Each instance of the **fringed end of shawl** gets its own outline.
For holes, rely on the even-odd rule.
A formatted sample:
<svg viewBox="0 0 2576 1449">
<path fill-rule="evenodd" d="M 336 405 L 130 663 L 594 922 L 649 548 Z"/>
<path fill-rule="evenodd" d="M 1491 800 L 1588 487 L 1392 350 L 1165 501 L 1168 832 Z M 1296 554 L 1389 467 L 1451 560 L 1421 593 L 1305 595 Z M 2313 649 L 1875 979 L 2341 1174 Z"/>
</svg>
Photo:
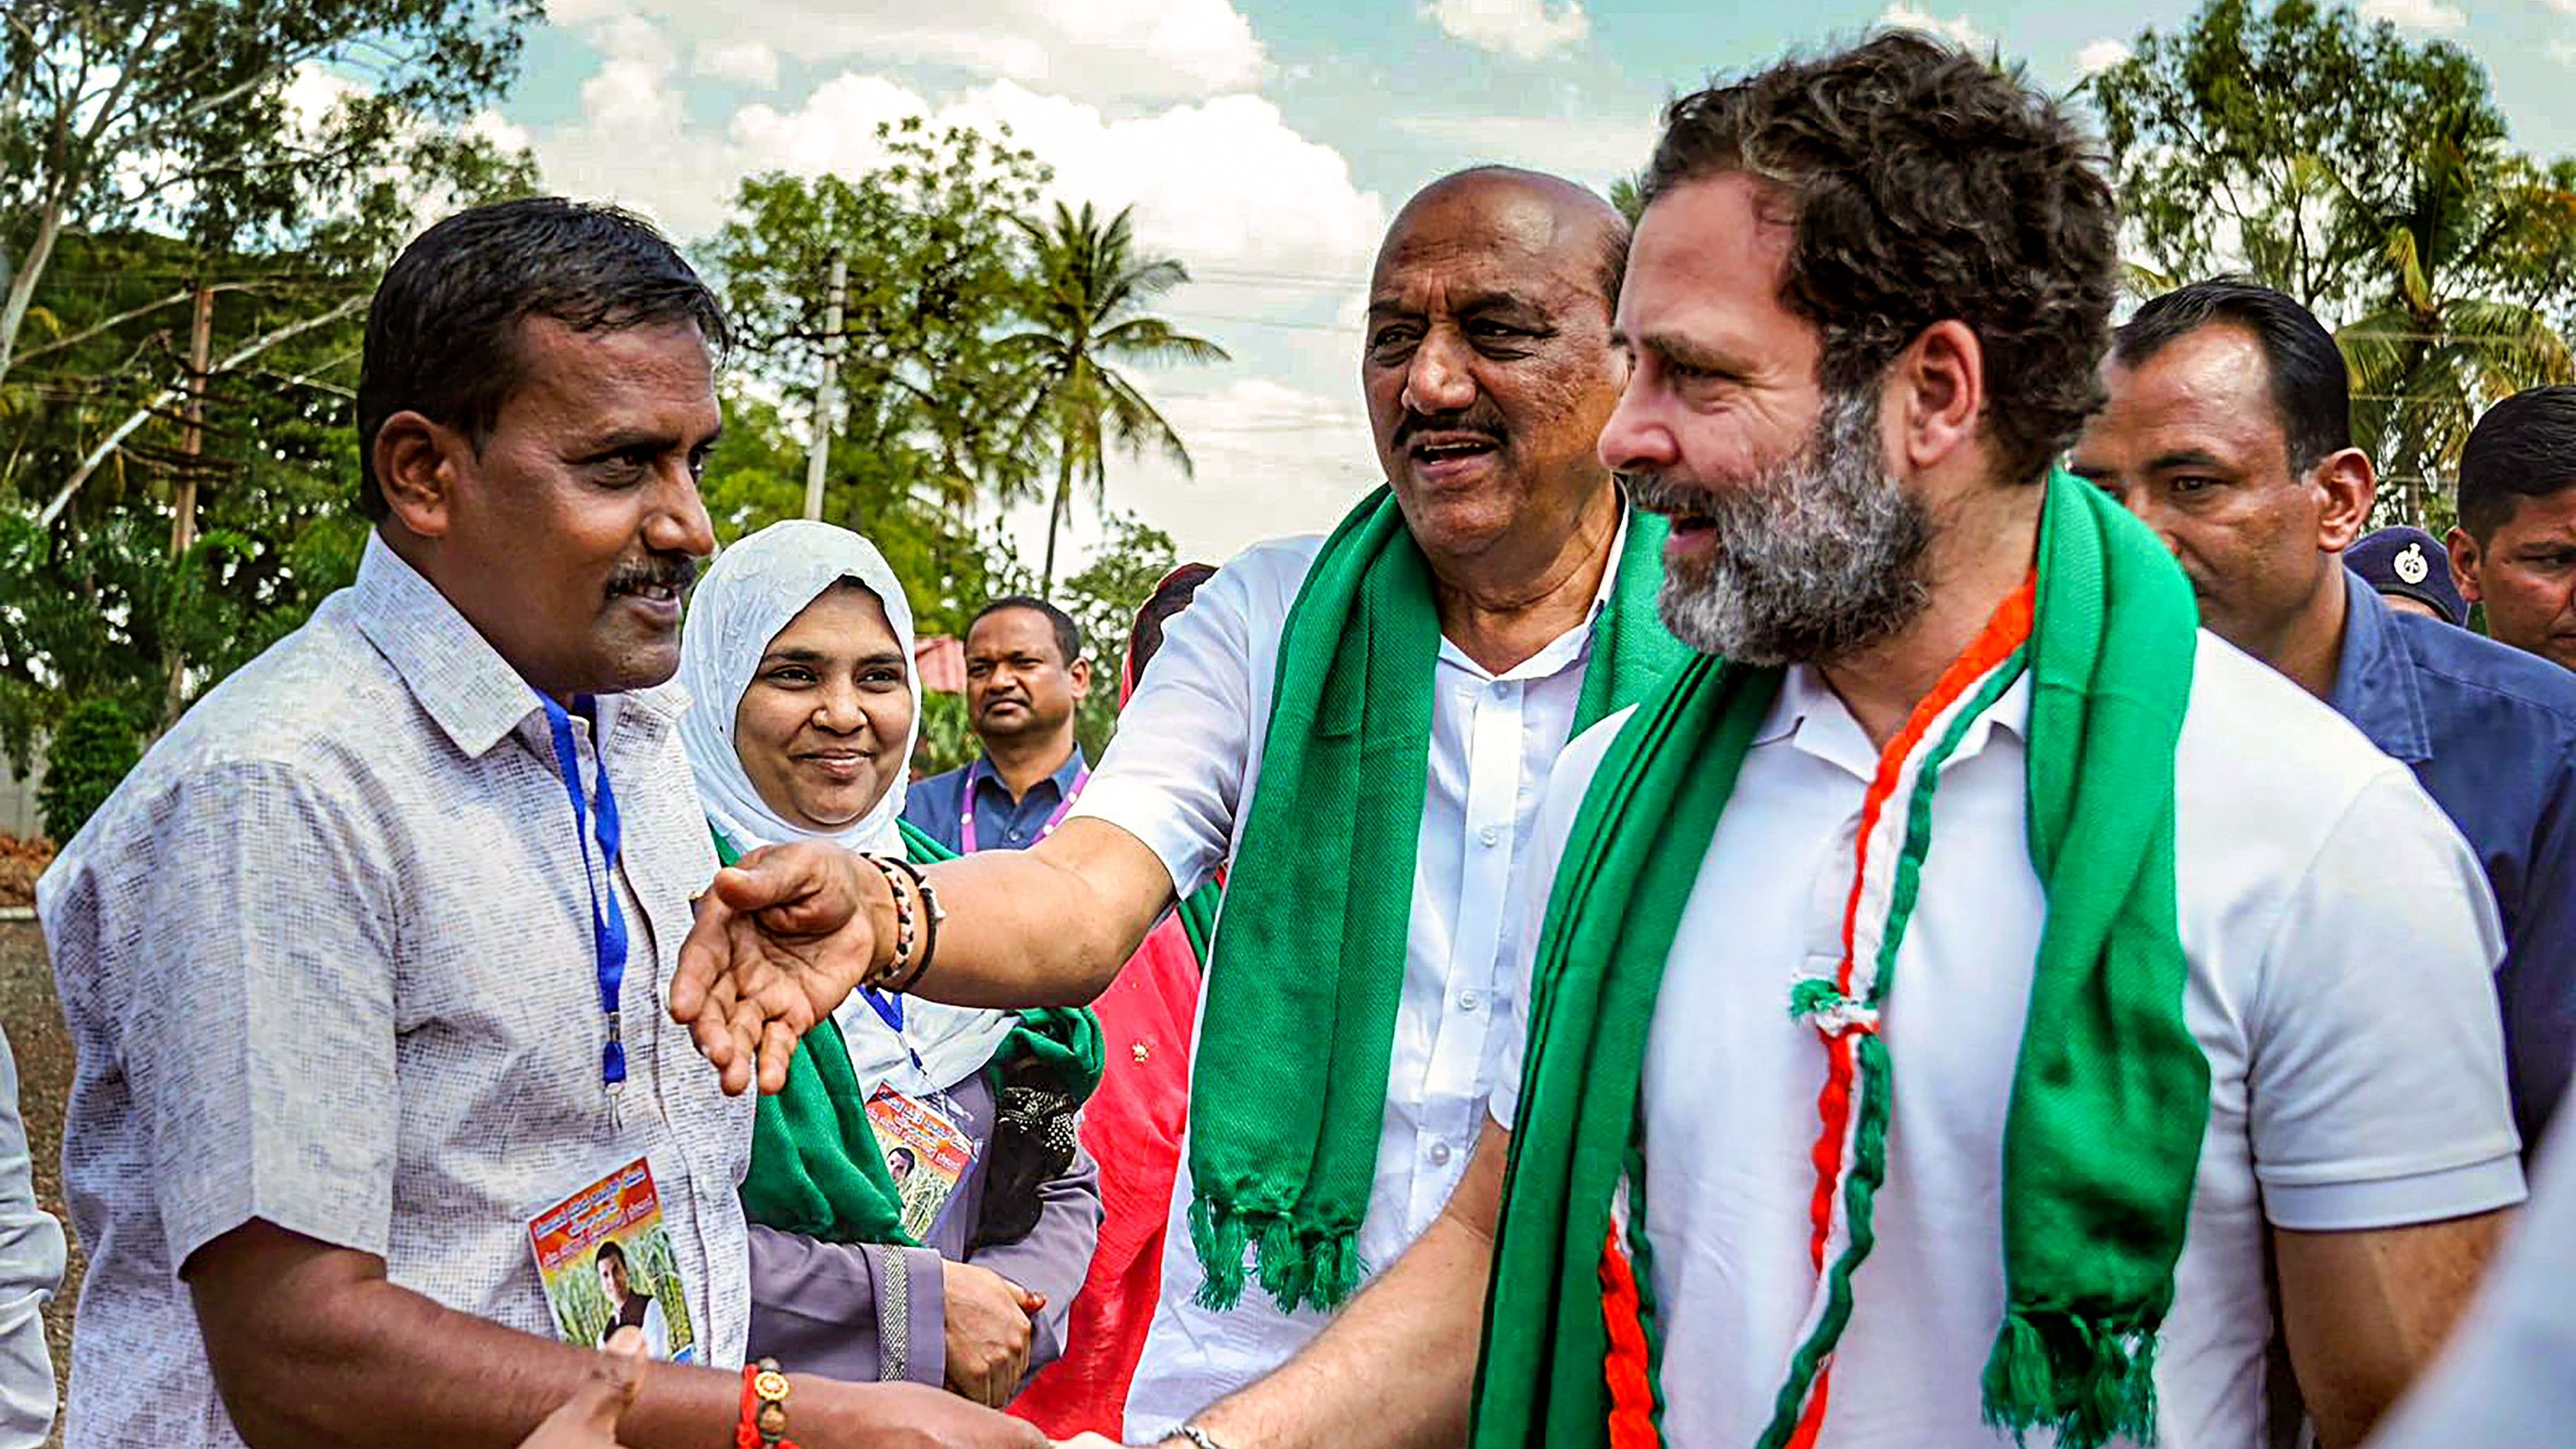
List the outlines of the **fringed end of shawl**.
<svg viewBox="0 0 2576 1449">
<path fill-rule="evenodd" d="M 1352 1229 L 1302 1237 L 1286 1214 L 1251 1214 L 1213 1203 L 1203 1196 L 1194 1199 L 1189 1216 L 1191 1240 L 1205 1276 L 1193 1300 L 1210 1311 L 1229 1311 L 1238 1306 L 1247 1281 L 1247 1249 L 1252 1263 L 1250 1275 L 1284 1312 L 1306 1305 L 1327 1312 L 1336 1310 L 1357 1291 L 1366 1272 Z"/>
<path fill-rule="evenodd" d="M 2063 1449 L 2099 1449 L 2114 1438 L 2154 1443 L 2157 1410 L 2154 1380 L 2156 1334 L 2147 1326 L 2113 1327 L 2069 1313 L 2008 1312 L 1982 1375 L 1983 1418 L 1987 1425 L 2011 1434 L 2018 1445 L 2034 1430 L 2052 1430 Z"/>
<path fill-rule="evenodd" d="M 1188 1216 L 1192 1244 L 1201 1265 L 1203 1280 L 1193 1298 L 1198 1307 L 1217 1312 L 1230 1311 L 1238 1305 L 1245 1283 L 1244 1259 L 1248 1241 L 1247 1226 L 1241 1215 L 1213 1204 L 1206 1196 L 1195 1197 Z"/>
<path fill-rule="evenodd" d="M 1336 1310 L 1358 1291 L 1366 1269 L 1358 1250 L 1355 1232 L 1340 1232 L 1325 1238 L 1312 1246 L 1313 1279 L 1310 1285 L 1308 1301 L 1312 1306 L 1328 1312 Z"/>
</svg>

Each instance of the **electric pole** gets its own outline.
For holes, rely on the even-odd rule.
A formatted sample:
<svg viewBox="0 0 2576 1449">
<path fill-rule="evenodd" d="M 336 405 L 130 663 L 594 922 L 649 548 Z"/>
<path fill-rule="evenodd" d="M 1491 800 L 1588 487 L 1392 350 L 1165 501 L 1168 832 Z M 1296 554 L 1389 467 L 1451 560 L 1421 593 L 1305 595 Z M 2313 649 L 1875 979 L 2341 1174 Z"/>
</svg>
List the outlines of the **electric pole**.
<svg viewBox="0 0 2576 1449">
<path fill-rule="evenodd" d="M 213 289 L 200 281 L 195 294 L 188 369 L 182 463 L 178 475 L 171 546 L 173 566 L 195 541 L 198 486 L 203 439 L 204 406 L 210 355 Z M 165 731 L 178 718 L 184 697 L 185 656 L 175 648 L 170 648 L 162 727 Z"/>
<path fill-rule="evenodd" d="M 822 377 L 816 404 L 807 473 L 804 518 L 817 521 L 822 515 L 824 488 L 829 446 L 838 410 L 837 373 L 842 337 L 846 284 L 846 257 L 837 246 L 831 254 Z"/>
<path fill-rule="evenodd" d="M 205 396 L 210 355 L 213 289 L 201 283 L 196 290 L 189 357 L 188 388 L 182 451 L 186 459 L 179 474 L 171 545 L 173 556 L 183 553 L 195 541 L 199 459 L 201 454 Z"/>
</svg>

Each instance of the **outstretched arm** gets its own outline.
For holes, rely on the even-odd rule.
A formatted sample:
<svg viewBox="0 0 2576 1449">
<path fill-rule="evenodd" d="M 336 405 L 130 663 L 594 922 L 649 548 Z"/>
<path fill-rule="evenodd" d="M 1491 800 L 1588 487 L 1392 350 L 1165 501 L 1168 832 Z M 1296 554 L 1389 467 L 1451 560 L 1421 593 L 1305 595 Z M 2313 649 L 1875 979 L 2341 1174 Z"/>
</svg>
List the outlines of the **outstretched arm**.
<svg viewBox="0 0 2576 1449">
<path fill-rule="evenodd" d="M 670 1009 L 721 1073 L 727 1091 L 739 1091 L 757 1075 L 762 1091 L 780 1090 L 795 1041 L 857 988 L 891 966 L 898 941 L 896 899 L 883 871 L 837 845 L 803 841 L 753 852 L 719 874 L 699 908 L 671 988 Z M 1174 897 L 1170 876 L 1153 852 L 1118 826 L 1079 818 L 1031 851 L 986 853 L 931 867 L 927 872 L 946 916 L 933 943 L 917 923 L 915 950 L 931 952 L 929 971 L 911 984 L 916 995 L 961 1005 L 1016 1008 L 1088 1002 L 1106 988 Z"/>
</svg>

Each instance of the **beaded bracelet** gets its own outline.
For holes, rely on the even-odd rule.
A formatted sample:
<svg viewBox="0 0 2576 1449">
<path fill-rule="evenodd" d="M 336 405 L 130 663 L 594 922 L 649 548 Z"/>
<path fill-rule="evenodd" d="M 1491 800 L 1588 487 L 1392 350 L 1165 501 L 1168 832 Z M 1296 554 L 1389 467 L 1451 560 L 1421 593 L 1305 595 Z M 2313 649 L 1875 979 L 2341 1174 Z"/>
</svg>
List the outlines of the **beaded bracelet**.
<svg viewBox="0 0 2576 1449">
<path fill-rule="evenodd" d="M 925 926 L 919 962 L 899 982 L 884 989 L 908 993 L 916 983 L 926 975 L 935 956 L 939 926 L 946 916 L 938 897 L 936 889 L 924 872 L 905 857 L 886 857 L 887 861 L 909 878 L 922 902 Z M 896 973 L 889 971 L 887 981 L 895 982 Z"/>
<path fill-rule="evenodd" d="M 774 1359 L 765 1358 L 744 1367 L 741 1405 L 734 1440 L 736 1449 L 800 1449 L 796 1442 L 787 1438 L 787 1401 L 792 1387 Z"/>
<path fill-rule="evenodd" d="M 862 858 L 877 868 L 886 880 L 897 916 L 897 931 L 894 951 L 885 968 L 871 973 L 869 984 L 880 988 L 906 973 L 911 966 L 914 941 L 914 920 L 912 908 L 906 897 L 905 880 L 892 858 L 873 854 L 863 854 Z"/>
</svg>

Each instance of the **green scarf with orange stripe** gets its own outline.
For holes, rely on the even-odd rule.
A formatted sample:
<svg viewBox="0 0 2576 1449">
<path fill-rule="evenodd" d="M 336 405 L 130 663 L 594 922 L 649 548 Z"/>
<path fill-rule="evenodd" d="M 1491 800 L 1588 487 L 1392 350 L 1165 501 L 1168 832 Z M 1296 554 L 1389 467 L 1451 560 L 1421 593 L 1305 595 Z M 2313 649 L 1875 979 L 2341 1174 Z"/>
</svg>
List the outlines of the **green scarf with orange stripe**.
<svg viewBox="0 0 2576 1449">
<path fill-rule="evenodd" d="M 2048 481 L 2035 584 L 2010 600 L 1889 745 L 1866 800 L 1838 971 L 1795 984 L 1787 1007 L 1815 1030 L 1828 1068 L 1819 1108 L 1815 1292 L 1759 1449 L 1812 1445 L 1828 1411 L 1833 1350 L 1856 1305 L 1851 1275 L 1872 1247 L 1872 1197 L 1886 1174 L 1890 1094 L 1898 1067 L 1876 1031 L 1930 842 L 1931 802 L 1945 760 L 1971 724 L 2026 670 L 2032 686 L 2028 748 L 2028 846 L 2048 902 L 2004 1135 L 2002 1202 L 2006 1305 L 1981 1384 L 1986 1422 L 2016 1435 L 2046 1428 L 2070 1449 L 2155 1437 L 2154 1348 L 2173 1290 L 2207 1113 L 2209 1068 L 2186 1027 L 2174 887 L 2174 754 L 2191 678 L 2197 613 L 2186 582 L 2155 538 L 2091 487 L 2055 472 Z M 1538 947 L 1523 1088 L 1499 1230 L 1476 1402 L 1475 1449 L 1659 1443 L 1658 1313 L 1652 1298 L 1639 1107 L 1649 1022 L 1680 918 L 1753 736 L 1775 698 L 1781 673 L 1699 658 L 1635 712 L 1609 749 L 1570 832 Z"/>
</svg>

